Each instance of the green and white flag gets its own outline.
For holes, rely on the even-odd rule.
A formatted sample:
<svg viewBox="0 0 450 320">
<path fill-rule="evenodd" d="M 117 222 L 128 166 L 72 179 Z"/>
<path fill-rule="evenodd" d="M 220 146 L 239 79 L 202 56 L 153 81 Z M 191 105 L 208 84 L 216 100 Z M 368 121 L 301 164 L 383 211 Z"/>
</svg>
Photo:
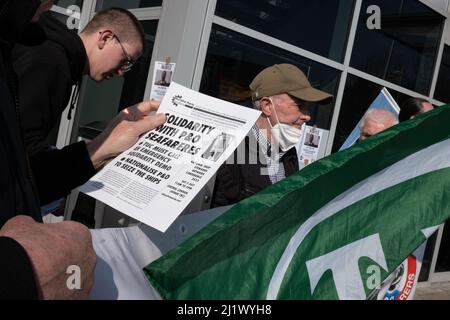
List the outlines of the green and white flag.
<svg viewBox="0 0 450 320">
<path fill-rule="evenodd" d="M 143 270 L 155 289 L 166 299 L 366 299 L 383 280 L 389 275 L 442 223 L 450 216 L 450 105 L 421 115 L 414 120 L 405 122 L 379 134 L 351 148 L 318 161 L 296 174 L 239 203 L 191 238 Z"/>
</svg>

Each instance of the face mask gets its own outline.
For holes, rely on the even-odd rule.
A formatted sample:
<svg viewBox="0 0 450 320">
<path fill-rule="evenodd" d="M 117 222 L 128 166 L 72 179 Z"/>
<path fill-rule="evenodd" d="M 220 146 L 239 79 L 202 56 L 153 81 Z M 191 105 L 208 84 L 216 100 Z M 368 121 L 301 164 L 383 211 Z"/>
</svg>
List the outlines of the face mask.
<svg viewBox="0 0 450 320">
<path fill-rule="evenodd" d="M 269 118 L 267 118 L 269 124 L 272 129 L 272 138 L 273 144 L 277 144 L 284 153 L 293 147 L 297 146 L 301 138 L 302 134 L 302 130 L 287 124 L 281 123 L 279 121 L 276 110 L 274 108 L 276 118 L 278 123 L 274 126 L 271 125 Z M 273 106 L 274 106 L 272 99 L 271 101 Z"/>
</svg>

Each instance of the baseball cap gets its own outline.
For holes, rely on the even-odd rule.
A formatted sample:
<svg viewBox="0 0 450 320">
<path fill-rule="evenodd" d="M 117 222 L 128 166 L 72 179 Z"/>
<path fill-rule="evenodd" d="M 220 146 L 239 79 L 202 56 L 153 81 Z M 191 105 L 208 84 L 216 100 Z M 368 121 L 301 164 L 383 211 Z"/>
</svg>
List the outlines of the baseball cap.
<svg viewBox="0 0 450 320">
<path fill-rule="evenodd" d="M 253 102 L 267 96 L 272 96 L 285 93 L 289 94 L 304 101 L 310 102 L 327 103 L 334 97 L 332 95 L 317 89 L 313 88 L 303 72 L 295 66 L 290 64 L 276 64 L 261 71 L 254 79 L 250 85 Z"/>
</svg>

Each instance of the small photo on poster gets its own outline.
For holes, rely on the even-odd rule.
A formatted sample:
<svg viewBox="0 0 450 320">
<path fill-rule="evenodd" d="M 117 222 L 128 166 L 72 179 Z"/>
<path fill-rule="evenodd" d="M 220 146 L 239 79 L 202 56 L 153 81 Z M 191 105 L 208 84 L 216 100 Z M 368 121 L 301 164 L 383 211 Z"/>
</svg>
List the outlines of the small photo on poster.
<svg viewBox="0 0 450 320">
<path fill-rule="evenodd" d="M 225 151 L 234 139 L 235 138 L 231 135 L 223 133 L 221 133 L 215 138 L 202 155 L 202 158 L 212 161 L 216 162 L 221 156 Z"/>
<path fill-rule="evenodd" d="M 326 142 L 325 130 L 310 126 L 305 125 L 304 130 L 304 135 L 299 145 L 298 151 L 299 165 L 300 169 L 314 162 L 323 156 L 325 146 L 324 145 Z"/>
<path fill-rule="evenodd" d="M 317 133 L 311 132 L 307 132 L 309 133 L 306 133 L 305 143 L 303 143 L 307 146 L 313 147 L 314 148 L 318 148 L 318 147 L 320 143 L 320 135 Z"/>
<path fill-rule="evenodd" d="M 164 86 L 168 87 L 170 85 L 172 76 L 172 71 L 161 70 L 157 70 L 156 73 L 155 85 Z"/>
</svg>

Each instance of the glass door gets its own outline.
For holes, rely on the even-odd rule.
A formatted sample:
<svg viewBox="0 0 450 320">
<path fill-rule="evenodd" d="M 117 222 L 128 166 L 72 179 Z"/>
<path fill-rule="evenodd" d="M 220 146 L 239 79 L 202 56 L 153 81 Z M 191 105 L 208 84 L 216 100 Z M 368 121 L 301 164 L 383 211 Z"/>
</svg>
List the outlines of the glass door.
<svg viewBox="0 0 450 320">
<path fill-rule="evenodd" d="M 434 270 L 431 274 L 429 280 L 431 282 L 439 282 L 450 281 L 450 221 L 447 221 L 440 229 L 439 231 L 433 258 L 432 270 Z"/>
</svg>

